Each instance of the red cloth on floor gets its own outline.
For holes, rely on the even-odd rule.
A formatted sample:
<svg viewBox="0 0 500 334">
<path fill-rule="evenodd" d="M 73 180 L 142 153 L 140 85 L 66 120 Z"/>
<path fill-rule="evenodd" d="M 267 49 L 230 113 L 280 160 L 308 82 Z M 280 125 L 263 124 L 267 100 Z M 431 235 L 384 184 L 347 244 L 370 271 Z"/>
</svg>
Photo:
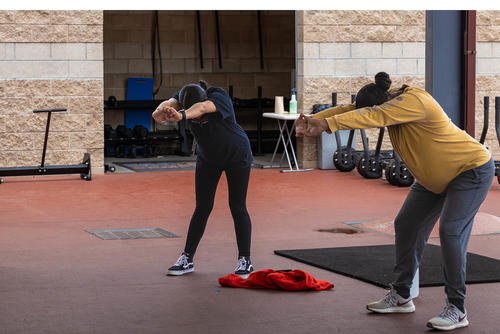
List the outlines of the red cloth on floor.
<svg viewBox="0 0 500 334">
<path fill-rule="evenodd" d="M 272 269 L 263 269 L 251 273 L 247 279 L 245 279 L 235 274 L 230 274 L 219 278 L 218 280 L 220 285 L 225 287 L 246 288 L 279 289 L 278 290 L 296 291 L 311 290 L 319 291 L 332 289 L 335 286 L 329 282 L 317 279 L 313 276 L 305 271 L 299 270 L 276 271 Z"/>
</svg>

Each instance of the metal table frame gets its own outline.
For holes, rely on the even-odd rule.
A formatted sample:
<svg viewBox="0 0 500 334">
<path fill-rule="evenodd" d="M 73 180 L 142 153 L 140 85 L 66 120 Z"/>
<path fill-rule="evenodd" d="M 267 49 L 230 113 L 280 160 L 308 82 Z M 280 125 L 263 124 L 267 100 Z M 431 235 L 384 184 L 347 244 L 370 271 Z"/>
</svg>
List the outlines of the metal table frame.
<svg viewBox="0 0 500 334">
<path fill-rule="evenodd" d="M 278 123 L 279 131 L 279 136 L 269 165 L 263 166 L 263 168 L 270 168 L 281 167 L 283 160 L 284 156 L 286 156 L 288 163 L 289 169 L 280 170 L 282 172 L 296 172 L 309 171 L 313 168 L 307 169 L 300 169 L 297 160 L 295 152 L 291 138 L 295 130 L 295 124 L 299 116 L 298 112 L 295 114 L 285 113 L 281 114 L 277 113 L 270 113 L 263 113 L 262 116 L 268 118 L 276 119 Z M 278 166 L 273 165 L 275 160 L 277 151 L 281 143 L 283 144 L 284 152 L 283 152 Z M 287 125 L 288 121 L 293 121 L 292 128 L 290 131 Z M 292 160 L 294 162 L 295 169 L 292 164 Z"/>
</svg>

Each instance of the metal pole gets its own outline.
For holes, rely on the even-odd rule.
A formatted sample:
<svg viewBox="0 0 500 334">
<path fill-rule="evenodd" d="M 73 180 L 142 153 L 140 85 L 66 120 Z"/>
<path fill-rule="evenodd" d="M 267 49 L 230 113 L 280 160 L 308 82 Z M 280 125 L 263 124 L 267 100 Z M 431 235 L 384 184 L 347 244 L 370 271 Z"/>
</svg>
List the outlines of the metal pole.
<svg viewBox="0 0 500 334">
<path fill-rule="evenodd" d="M 257 11 L 258 26 L 259 44 L 260 63 L 260 68 L 263 69 L 264 69 L 264 65 L 263 48 L 262 30 L 261 15 L 261 11 Z"/>
<path fill-rule="evenodd" d="M 196 11 L 197 28 L 198 32 L 198 40 L 199 50 L 200 64 L 200 68 L 204 69 L 203 55 L 202 42 L 201 23 L 200 15 L 200 11 Z"/>
<path fill-rule="evenodd" d="M 475 105 L 476 61 L 476 11 L 472 10 L 469 10 L 464 12 L 465 19 L 464 46 L 465 68 L 464 72 L 465 100 L 465 108 L 464 127 L 468 134 L 474 137 L 475 135 Z"/>
<path fill-rule="evenodd" d="M 217 48 L 218 56 L 218 64 L 219 68 L 222 68 L 222 63 L 221 46 L 220 35 L 219 20 L 218 11 L 215 11 L 215 15 L 216 33 Z"/>
<path fill-rule="evenodd" d="M 51 116 L 52 113 L 53 112 L 49 111 L 47 116 L 47 120 L 45 133 L 43 149 L 42 154 L 41 167 L 44 167 L 46 151 L 48 139 L 48 135 L 50 126 Z"/>
<path fill-rule="evenodd" d="M 484 111 L 483 116 L 484 114 L 483 121 L 483 128 L 479 142 L 482 144 L 484 144 L 488 129 L 489 121 L 489 96 L 485 96 L 484 99 L 484 105 L 483 107 Z"/>
<path fill-rule="evenodd" d="M 495 97 L 495 127 L 496 131 L 497 139 L 500 145 L 500 97 Z M 499 181 L 500 183 L 500 180 Z"/>
</svg>

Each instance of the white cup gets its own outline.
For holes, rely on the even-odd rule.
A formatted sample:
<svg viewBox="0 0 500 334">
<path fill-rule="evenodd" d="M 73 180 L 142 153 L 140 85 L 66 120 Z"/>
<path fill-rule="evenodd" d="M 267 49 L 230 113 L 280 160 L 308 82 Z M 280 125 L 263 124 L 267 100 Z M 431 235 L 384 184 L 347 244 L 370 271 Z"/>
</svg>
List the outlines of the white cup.
<svg viewBox="0 0 500 334">
<path fill-rule="evenodd" d="M 284 107 L 284 103 L 283 96 L 275 96 L 275 113 L 281 114 L 285 112 Z"/>
</svg>

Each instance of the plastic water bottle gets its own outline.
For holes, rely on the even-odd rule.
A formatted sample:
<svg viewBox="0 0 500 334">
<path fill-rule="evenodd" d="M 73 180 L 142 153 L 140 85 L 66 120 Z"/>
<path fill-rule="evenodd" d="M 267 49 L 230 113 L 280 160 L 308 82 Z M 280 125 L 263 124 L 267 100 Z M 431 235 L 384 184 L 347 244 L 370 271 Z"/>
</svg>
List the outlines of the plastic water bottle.
<svg viewBox="0 0 500 334">
<path fill-rule="evenodd" d="M 297 112 L 297 105 L 296 94 L 295 89 L 292 89 L 292 93 L 290 102 L 289 103 L 289 113 L 292 114 L 296 114 Z"/>
<path fill-rule="evenodd" d="M 417 268 L 417 269 L 414 276 L 410 290 L 410 297 L 413 298 L 417 298 L 419 295 L 419 268 Z"/>
</svg>

